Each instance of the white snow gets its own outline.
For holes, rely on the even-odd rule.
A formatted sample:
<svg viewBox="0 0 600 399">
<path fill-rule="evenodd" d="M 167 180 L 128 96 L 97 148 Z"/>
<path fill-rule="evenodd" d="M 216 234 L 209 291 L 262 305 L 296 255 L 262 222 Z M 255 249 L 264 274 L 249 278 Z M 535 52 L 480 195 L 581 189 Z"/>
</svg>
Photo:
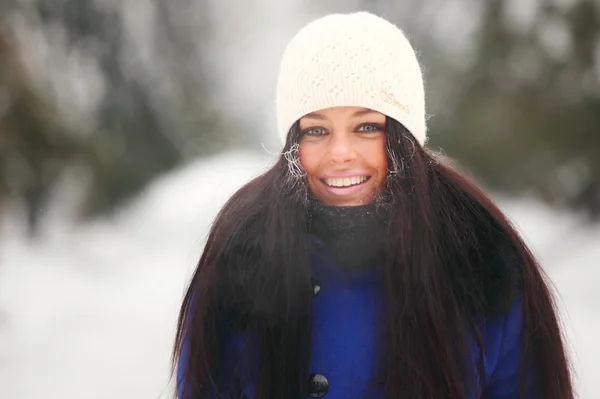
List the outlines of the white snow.
<svg viewBox="0 0 600 399">
<path fill-rule="evenodd" d="M 0 238 L 0 398 L 21 399 L 145 399 L 170 397 L 169 358 L 178 308 L 187 279 L 193 270 L 211 221 L 218 209 L 235 189 L 268 167 L 273 159 L 247 152 L 234 152 L 197 162 L 160 179 L 115 217 L 72 228 L 54 228 L 35 244 L 23 239 L 17 224 L 8 224 Z M 511 216 L 542 260 L 560 295 L 560 303 L 579 376 L 580 397 L 586 399 L 600 398 L 600 384 L 593 378 L 600 365 L 600 345 L 595 339 L 600 331 L 600 295 L 596 287 L 600 257 L 600 227 L 585 227 L 575 216 L 553 212 L 532 201 L 501 200 L 503 207 Z"/>
</svg>

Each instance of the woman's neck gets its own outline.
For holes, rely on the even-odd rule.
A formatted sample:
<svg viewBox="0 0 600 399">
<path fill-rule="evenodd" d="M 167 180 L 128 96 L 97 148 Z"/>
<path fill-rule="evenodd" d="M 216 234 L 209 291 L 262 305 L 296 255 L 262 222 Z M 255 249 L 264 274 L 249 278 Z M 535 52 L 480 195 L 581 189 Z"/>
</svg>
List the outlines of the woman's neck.
<svg viewBox="0 0 600 399">
<path fill-rule="evenodd" d="M 310 223 L 310 232 L 321 239 L 335 260 L 338 267 L 349 270 L 357 270 L 370 268 L 383 262 L 389 214 L 386 209 L 376 204 L 371 204 L 359 206 L 330 206 L 313 200 L 309 205 Z"/>
</svg>

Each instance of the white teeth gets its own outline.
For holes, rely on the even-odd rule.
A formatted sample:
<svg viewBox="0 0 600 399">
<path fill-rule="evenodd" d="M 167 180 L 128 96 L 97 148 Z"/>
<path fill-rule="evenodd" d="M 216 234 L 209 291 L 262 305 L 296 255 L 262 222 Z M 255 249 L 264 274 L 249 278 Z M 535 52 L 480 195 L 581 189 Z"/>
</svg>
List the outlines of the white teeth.
<svg viewBox="0 0 600 399">
<path fill-rule="evenodd" d="M 362 183 L 369 178 L 365 176 L 352 176 L 354 177 L 342 178 L 328 178 L 324 179 L 326 184 L 332 187 L 346 187 Z"/>
</svg>

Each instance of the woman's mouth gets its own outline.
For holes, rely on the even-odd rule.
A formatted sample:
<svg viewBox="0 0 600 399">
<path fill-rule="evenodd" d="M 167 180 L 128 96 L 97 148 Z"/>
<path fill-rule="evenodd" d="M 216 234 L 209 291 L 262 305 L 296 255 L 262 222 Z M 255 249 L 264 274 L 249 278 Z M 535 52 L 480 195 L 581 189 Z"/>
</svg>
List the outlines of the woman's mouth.
<svg viewBox="0 0 600 399">
<path fill-rule="evenodd" d="M 324 186 L 327 191 L 331 194 L 337 196 L 349 196 L 355 194 L 364 188 L 366 181 L 367 183 L 372 176 L 361 176 L 337 177 L 325 178 L 320 179 Z"/>
<path fill-rule="evenodd" d="M 370 179 L 370 176 L 354 176 L 350 177 L 328 178 L 321 179 L 327 186 L 335 188 L 342 188 L 355 186 L 363 183 Z"/>
</svg>

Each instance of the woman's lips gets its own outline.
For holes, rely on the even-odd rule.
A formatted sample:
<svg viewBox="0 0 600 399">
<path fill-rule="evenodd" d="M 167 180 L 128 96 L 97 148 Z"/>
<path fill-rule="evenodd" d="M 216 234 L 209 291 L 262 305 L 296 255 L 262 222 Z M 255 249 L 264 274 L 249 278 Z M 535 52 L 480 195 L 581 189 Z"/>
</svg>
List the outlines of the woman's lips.
<svg viewBox="0 0 600 399">
<path fill-rule="evenodd" d="M 360 183 L 348 186 L 340 187 L 335 187 L 327 184 L 324 179 L 320 179 L 320 181 L 326 190 L 332 194 L 336 196 L 349 196 L 355 194 L 364 188 L 365 184 L 372 178 L 368 175 L 367 179 Z"/>
</svg>

